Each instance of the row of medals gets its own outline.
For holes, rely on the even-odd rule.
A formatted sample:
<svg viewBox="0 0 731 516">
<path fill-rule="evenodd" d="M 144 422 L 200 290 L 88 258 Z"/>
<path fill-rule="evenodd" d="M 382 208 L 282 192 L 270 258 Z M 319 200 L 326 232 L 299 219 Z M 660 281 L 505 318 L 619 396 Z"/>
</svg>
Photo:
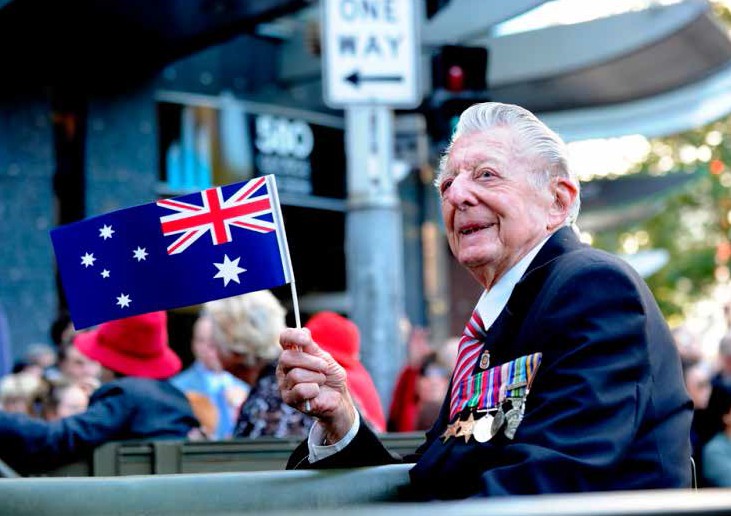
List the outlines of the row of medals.
<svg viewBox="0 0 731 516">
<path fill-rule="evenodd" d="M 494 437 L 504 427 L 503 433 L 507 438 L 512 440 L 523 416 L 523 405 L 524 399 L 520 397 L 508 398 L 511 403 L 511 408 L 505 412 L 503 408 L 505 401 L 499 407 L 487 410 L 480 410 L 470 411 L 467 420 L 462 420 L 460 416 L 454 422 L 450 424 L 441 436 L 445 443 L 452 436 L 456 438 L 463 437 L 466 444 L 473 437 L 478 443 L 485 443 Z"/>
</svg>

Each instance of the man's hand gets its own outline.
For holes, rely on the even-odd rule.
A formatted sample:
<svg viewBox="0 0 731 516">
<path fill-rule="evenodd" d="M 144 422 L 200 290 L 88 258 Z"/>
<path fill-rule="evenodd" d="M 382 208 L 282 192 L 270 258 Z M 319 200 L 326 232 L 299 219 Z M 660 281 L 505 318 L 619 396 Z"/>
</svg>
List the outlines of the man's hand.
<svg viewBox="0 0 731 516">
<path fill-rule="evenodd" d="M 289 405 L 317 418 L 325 433 L 327 444 L 338 442 L 348 431 L 355 421 L 355 408 L 351 397 L 347 389 L 345 370 L 326 352 L 313 341 L 308 330 L 287 328 L 280 334 L 280 343 L 284 350 L 279 359 L 277 369 L 277 378 L 283 400 Z M 304 409 L 309 400 L 309 412 Z"/>
</svg>

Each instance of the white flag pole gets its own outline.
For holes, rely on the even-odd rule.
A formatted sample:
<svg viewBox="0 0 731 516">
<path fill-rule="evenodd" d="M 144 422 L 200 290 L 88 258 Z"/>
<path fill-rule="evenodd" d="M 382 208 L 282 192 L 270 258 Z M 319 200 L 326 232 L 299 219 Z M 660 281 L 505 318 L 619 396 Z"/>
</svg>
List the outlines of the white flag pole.
<svg viewBox="0 0 731 516">
<path fill-rule="evenodd" d="M 277 236 L 280 254 L 283 258 L 283 263 L 285 278 L 290 283 L 294 311 L 296 328 L 302 329 L 296 286 L 288 246 L 278 195 L 275 176 L 270 174 L 265 176 L 269 192 L 274 202 L 272 212 L 277 228 Z M 305 401 L 305 412 L 309 413 L 311 409 L 310 400 Z"/>
<path fill-rule="evenodd" d="M 294 279 L 293 278 L 290 284 L 293 303 L 293 308 L 295 317 L 296 327 L 297 329 L 301 329 L 301 323 L 296 286 Z M 311 410 L 310 401 L 306 399 L 305 406 L 305 410 L 308 414 Z"/>
<path fill-rule="evenodd" d="M 291 288 L 291 292 L 293 303 L 293 312 L 294 310 L 296 328 L 301 330 L 301 323 L 296 286 L 294 279 L 290 283 Z"/>
</svg>

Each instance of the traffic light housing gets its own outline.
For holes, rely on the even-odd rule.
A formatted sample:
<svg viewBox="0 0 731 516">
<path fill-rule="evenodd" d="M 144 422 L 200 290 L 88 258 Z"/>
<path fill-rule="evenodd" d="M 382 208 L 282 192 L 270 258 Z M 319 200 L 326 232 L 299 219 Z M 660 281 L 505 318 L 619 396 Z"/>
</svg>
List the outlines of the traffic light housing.
<svg viewBox="0 0 731 516">
<path fill-rule="evenodd" d="M 438 11 L 445 7 L 451 0 L 426 0 L 426 15 L 427 19 L 431 19 L 435 15 L 436 15 Z"/>
<path fill-rule="evenodd" d="M 432 85 L 434 90 L 444 89 L 456 93 L 464 91 L 483 91 L 487 89 L 487 76 L 488 50 L 484 47 L 476 47 L 448 45 L 441 47 L 432 58 Z"/>
<path fill-rule="evenodd" d="M 487 48 L 449 45 L 439 48 L 432 58 L 432 93 L 427 102 L 427 119 L 430 136 L 438 144 L 446 143 L 450 138 L 460 114 L 471 105 L 489 100 L 487 84 L 487 69 L 489 53 Z"/>
</svg>

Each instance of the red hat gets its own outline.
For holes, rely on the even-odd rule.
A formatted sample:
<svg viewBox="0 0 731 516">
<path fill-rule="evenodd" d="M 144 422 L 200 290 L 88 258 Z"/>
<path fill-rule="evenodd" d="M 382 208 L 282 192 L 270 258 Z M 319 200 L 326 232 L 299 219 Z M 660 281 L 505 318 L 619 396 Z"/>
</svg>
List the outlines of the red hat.
<svg viewBox="0 0 731 516">
<path fill-rule="evenodd" d="M 309 329 L 313 340 L 332 356 L 346 370 L 348 388 L 355 399 L 363 416 L 370 422 L 377 431 L 381 432 L 385 431 L 385 417 L 378 393 L 369 374 L 360 361 L 360 333 L 355 323 L 336 313 L 327 311 L 316 313 L 304 326 Z"/>
<path fill-rule="evenodd" d="M 106 368 L 125 375 L 157 379 L 166 379 L 181 370 L 181 360 L 168 345 L 167 320 L 166 312 L 160 311 L 107 322 L 100 325 L 97 329 L 77 334 L 74 340 L 75 346 L 86 356 L 101 363 Z"/>
<path fill-rule="evenodd" d="M 350 320 L 334 312 L 322 311 L 311 317 L 305 326 L 310 330 L 313 340 L 325 350 L 332 355 L 334 359 L 347 370 L 359 363 L 360 345 L 360 335 L 357 326 Z"/>
</svg>

